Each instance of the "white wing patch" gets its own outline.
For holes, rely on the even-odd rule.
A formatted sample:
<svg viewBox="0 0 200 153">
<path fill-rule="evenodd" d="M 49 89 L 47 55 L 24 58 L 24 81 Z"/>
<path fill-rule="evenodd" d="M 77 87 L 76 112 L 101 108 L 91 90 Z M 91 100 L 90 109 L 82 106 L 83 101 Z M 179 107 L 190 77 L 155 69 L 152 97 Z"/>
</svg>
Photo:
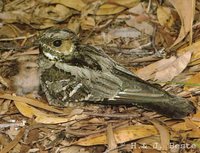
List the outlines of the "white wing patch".
<svg viewBox="0 0 200 153">
<path fill-rule="evenodd" d="M 43 52 L 45 56 L 51 60 L 53 60 L 57 58 L 57 57 L 47 52 Z"/>
<path fill-rule="evenodd" d="M 76 86 L 75 86 L 73 90 L 69 93 L 69 97 L 72 97 L 82 85 L 82 83 L 80 83 Z"/>
</svg>

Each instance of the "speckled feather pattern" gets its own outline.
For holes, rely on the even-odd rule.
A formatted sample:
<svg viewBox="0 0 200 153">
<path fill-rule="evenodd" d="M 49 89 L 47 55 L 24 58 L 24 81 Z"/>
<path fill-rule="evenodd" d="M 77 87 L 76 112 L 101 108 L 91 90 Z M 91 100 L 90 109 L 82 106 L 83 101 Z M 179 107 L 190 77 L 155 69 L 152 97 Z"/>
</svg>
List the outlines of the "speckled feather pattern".
<svg viewBox="0 0 200 153">
<path fill-rule="evenodd" d="M 136 76 L 131 72 L 114 61 L 107 55 L 103 51 L 92 46 L 79 44 L 77 36 L 69 30 L 65 29 L 50 29 L 40 36 L 40 58 L 39 63 L 41 71 L 40 82 L 49 103 L 55 105 L 67 106 L 69 104 L 77 104 L 80 102 L 88 102 L 92 103 L 118 105 L 121 104 L 128 105 L 132 104 L 146 109 L 150 109 L 172 118 L 181 118 L 186 116 L 189 114 L 194 112 L 195 108 L 190 102 L 183 98 L 172 95 L 160 88 L 152 85 Z"/>
</svg>

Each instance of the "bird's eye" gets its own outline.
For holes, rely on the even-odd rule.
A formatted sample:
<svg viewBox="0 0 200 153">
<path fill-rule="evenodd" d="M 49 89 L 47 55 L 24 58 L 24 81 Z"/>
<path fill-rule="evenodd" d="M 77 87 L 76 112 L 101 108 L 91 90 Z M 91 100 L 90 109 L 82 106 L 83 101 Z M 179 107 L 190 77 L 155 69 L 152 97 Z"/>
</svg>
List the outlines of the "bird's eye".
<svg viewBox="0 0 200 153">
<path fill-rule="evenodd" d="M 53 45 L 56 47 L 60 47 L 62 45 L 62 41 L 60 40 L 55 40 L 54 42 L 53 40 Z"/>
</svg>

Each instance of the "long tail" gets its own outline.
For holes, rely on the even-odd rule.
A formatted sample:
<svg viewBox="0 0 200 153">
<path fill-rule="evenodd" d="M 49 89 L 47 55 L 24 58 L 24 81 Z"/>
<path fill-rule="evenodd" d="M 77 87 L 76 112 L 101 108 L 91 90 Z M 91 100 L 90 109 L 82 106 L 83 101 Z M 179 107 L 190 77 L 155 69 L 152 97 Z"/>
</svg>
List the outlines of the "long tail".
<svg viewBox="0 0 200 153">
<path fill-rule="evenodd" d="M 119 101 L 123 103 L 127 103 L 140 106 L 141 107 L 156 111 L 156 112 L 160 112 L 159 113 L 169 117 L 179 119 L 189 115 L 195 112 L 195 108 L 193 104 L 186 99 L 168 94 L 166 95 L 165 93 L 161 94 L 154 94 L 144 93 L 126 92 L 119 92 L 118 96 L 114 99 L 117 101 Z"/>
</svg>

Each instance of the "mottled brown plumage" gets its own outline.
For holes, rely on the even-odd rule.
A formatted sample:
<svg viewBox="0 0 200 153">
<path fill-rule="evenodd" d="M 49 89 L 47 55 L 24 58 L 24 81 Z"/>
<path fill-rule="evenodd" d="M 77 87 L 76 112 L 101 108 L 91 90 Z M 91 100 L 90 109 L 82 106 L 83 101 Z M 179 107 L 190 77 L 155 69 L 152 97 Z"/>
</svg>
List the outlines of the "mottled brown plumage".
<svg viewBox="0 0 200 153">
<path fill-rule="evenodd" d="M 130 105 L 130 104 L 153 110 L 172 118 L 181 118 L 186 116 L 189 114 L 194 112 L 195 108 L 190 102 L 183 98 L 172 95 L 158 87 L 152 85 L 136 76 L 131 72 L 114 61 L 107 55 L 103 51 L 91 46 L 79 44 L 77 36 L 69 30 L 65 29 L 50 29 L 41 35 L 40 40 L 40 58 L 39 63 L 41 71 L 41 75 L 40 80 L 42 88 L 50 104 L 57 105 L 67 105 L 70 103 L 85 102 L 116 105 L 121 104 Z"/>
</svg>

